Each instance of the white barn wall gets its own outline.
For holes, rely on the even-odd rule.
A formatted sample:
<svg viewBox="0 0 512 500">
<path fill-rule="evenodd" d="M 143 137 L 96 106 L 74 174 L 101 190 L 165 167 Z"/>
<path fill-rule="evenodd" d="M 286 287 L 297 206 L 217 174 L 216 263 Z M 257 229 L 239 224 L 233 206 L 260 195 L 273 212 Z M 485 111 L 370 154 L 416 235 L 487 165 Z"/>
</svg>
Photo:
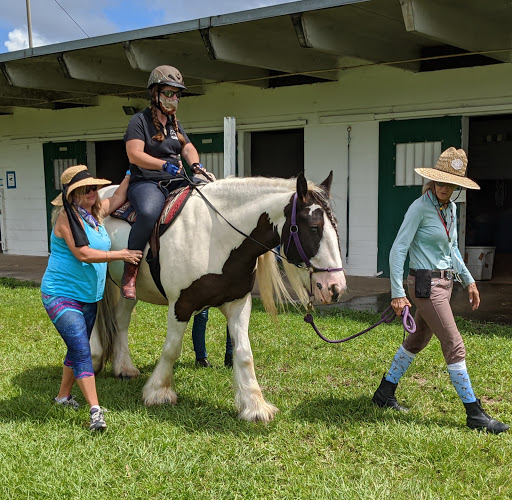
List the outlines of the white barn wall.
<svg viewBox="0 0 512 500">
<path fill-rule="evenodd" d="M 224 115 L 236 117 L 238 129 L 245 131 L 305 127 L 305 168 L 307 176 L 317 182 L 323 180 L 333 165 L 335 173 L 333 190 L 344 254 L 346 250 L 345 232 L 346 188 L 346 128 L 349 123 L 352 128 L 351 159 L 351 197 L 350 251 L 347 268 L 351 274 L 369 275 L 376 272 L 378 169 L 378 123 L 383 120 L 452 114 L 470 115 L 512 111 L 512 64 L 490 66 L 423 73 L 411 73 L 394 68 L 373 66 L 342 71 L 338 82 L 271 89 L 225 84 L 207 86 L 205 96 L 187 97 L 181 101 L 178 116 L 188 132 L 222 131 Z M 17 108 L 13 116 L 0 116 L 0 175 L 5 179 L 5 170 L 16 170 L 18 187 L 14 190 L 4 189 L 6 226 L 4 230 L 9 253 L 45 255 L 47 247 L 42 144 L 51 141 L 97 140 L 122 139 L 129 118 L 122 110 L 123 105 L 143 107 L 146 102 L 104 97 L 98 107 L 54 111 Z M 240 152 L 239 158 L 248 157 Z"/>
<path fill-rule="evenodd" d="M 40 145 L 20 144 L 8 148 L 0 147 L 0 178 L 4 179 L 4 202 L 5 208 L 3 232 L 2 238 L 6 243 L 6 252 L 27 255 L 47 255 L 46 214 L 44 180 L 42 147 Z M 5 171 L 16 171 L 16 189 L 7 189 Z"/>
</svg>

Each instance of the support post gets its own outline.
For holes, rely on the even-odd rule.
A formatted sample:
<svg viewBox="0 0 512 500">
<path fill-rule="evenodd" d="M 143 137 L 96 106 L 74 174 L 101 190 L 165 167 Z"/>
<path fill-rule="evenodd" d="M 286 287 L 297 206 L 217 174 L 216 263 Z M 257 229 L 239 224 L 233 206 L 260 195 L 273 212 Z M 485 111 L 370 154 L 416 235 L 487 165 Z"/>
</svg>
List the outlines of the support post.
<svg viewBox="0 0 512 500">
<path fill-rule="evenodd" d="M 233 117 L 224 117 L 224 178 L 236 175 L 236 119 Z"/>
</svg>

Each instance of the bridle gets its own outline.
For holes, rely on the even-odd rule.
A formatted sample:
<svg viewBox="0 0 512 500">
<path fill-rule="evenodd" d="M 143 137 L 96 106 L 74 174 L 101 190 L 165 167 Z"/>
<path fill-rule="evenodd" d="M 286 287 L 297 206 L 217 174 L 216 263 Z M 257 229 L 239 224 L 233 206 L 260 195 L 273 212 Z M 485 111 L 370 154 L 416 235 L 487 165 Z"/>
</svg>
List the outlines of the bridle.
<svg viewBox="0 0 512 500">
<path fill-rule="evenodd" d="M 310 282 L 308 312 L 312 310 L 312 300 L 314 296 L 313 291 L 313 281 L 312 277 L 314 273 L 323 272 L 334 272 L 343 271 L 344 267 L 336 268 L 319 268 L 313 265 L 307 256 L 300 241 L 299 234 L 299 228 L 297 224 L 297 205 L 298 193 L 295 193 L 293 198 L 291 215 L 290 226 L 290 233 L 287 245 L 285 251 L 285 256 L 287 255 L 291 242 L 293 241 L 300 257 L 306 266 L 306 270 L 309 272 Z M 297 264 L 293 264 L 299 267 L 303 267 Z M 290 261 L 287 257 L 287 261 L 290 262 Z"/>
<path fill-rule="evenodd" d="M 298 194 L 296 192 L 293 199 L 291 218 L 290 234 L 286 248 L 285 254 L 287 253 L 292 240 L 301 258 L 306 266 L 310 276 L 310 281 L 309 300 L 307 308 L 307 314 L 303 317 L 306 323 L 310 324 L 319 337 L 326 342 L 331 343 L 342 343 L 353 339 L 373 329 L 383 323 L 390 323 L 397 317 L 390 305 L 381 315 L 381 320 L 370 327 L 358 333 L 339 340 L 332 340 L 323 336 L 315 324 L 311 312 L 313 308 L 312 302 L 313 296 L 313 282 L 312 277 L 314 273 L 321 272 L 329 272 L 344 271 L 343 267 L 337 268 L 318 268 L 313 265 L 305 253 L 299 238 L 299 230 L 296 219 L 297 213 L 296 205 L 297 205 Z M 416 332 L 416 326 L 413 318 L 410 313 L 407 305 L 402 312 L 402 323 L 405 332 L 412 333 Z"/>
</svg>

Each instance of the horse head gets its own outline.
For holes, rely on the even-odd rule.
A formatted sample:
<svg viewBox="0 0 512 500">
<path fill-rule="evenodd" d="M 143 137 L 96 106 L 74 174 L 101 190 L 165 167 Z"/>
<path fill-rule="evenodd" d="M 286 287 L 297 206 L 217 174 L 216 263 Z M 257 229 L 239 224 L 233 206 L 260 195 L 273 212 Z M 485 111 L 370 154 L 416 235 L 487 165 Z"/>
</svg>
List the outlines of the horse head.
<svg viewBox="0 0 512 500">
<path fill-rule="evenodd" d="M 285 208 L 286 221 L 281 234 L 281 250 L 288 263 L 305 269 L 299 269 L 299 275 L 304 287 L 309 289 L 310 301 L 313 296 L 315 301 L 326 304 L 338 301 L 341 296 L 346 289 L 346 282 L 343 268 L 336 220 L 331 207 L 329 199 L 333 173 L 331 171 L 328 177 L 318 186 L 311 186 L 308 190 L 308 183 L 302 173 L 298 175 L 296 192 L 292 197 L 289 204 Z M 289 275 L 291 268 L 285 265 L 285 269 Z"/>
</svg>

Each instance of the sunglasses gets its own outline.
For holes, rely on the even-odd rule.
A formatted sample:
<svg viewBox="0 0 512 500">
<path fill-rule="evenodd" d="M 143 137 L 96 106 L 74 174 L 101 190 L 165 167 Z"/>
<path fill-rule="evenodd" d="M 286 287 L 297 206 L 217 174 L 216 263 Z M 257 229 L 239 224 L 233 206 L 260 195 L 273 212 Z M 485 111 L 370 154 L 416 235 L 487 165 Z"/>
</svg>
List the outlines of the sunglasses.
<svg viewBox="0 0 512 500">
<path fill-rule="evenodd" d="M 458 185 L 448 183 L 444 183 L 435 181 L 436 186 L 440 187 L 441 188 L 455 189 L 457 186 Z"/>
<path fill-rule="evenodd" d="M 87 186 L 81 187 L 77 189 L 77 194 L 82 195 L 86 195 L 90 193 L 91 192 L 95 192 L 98 190 L 98 186 L 97 185 L 93 185 L 91 186 Z"/>
<path fill-rule="evenodd" d="M 166 91 L 161 91 L 160 94 L 163 94 L 165 97 L 170 98 L 174 97 L 175 95 L 177 98 L 181 98 L 182 96 L 182 92 L 180 89 L 179 91 L 165 90 Z"/>
</svg>

